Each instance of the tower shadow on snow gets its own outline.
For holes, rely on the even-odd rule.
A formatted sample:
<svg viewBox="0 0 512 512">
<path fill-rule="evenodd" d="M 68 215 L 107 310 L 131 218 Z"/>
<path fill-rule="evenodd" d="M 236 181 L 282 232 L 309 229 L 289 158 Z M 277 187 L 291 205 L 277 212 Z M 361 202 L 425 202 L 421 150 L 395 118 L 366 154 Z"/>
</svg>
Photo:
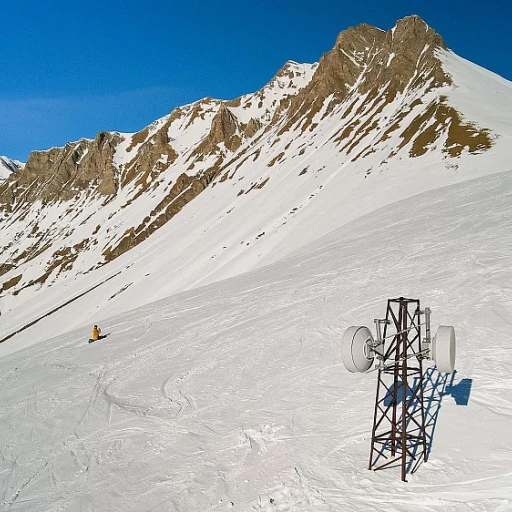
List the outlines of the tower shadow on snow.
<svg viewBox="0 0 512 512">
<path fill-rule="evenodd" d="M 428 458 L 431 454 L 434 442 L 434 436 L 444 398 L 451 396 L 455 401 L 456 405 L 467 406 L 469 402 L 473 379 L 465 378 L 455 383 L 457 372 L 455 369 L 451 374 L 445 374 L 438 372 L 436 366 L 428 368 L 424 371 L 423 388 L 423 392 L 425 412 L 425 429 L 427 449 L 426 453 Z M 419 459 L 411 458 L 408 469 L 413 474 L 422 462 L 421 456 Z M 420 407 L 419 402 L 416 407 Z"/>
<path fill-rule="evenodd" d="M 423 400 L 425 416 L 426 454 L 428 459 L 432 450 L 435 432 L 444 397 L 451 396 L 455 401 L 456 405 L 464 406 L 468 405 L 472 387 L 473 379 L 465 378 L 456 383 L 455 382 L 457 371 L 455 370 L 450 374 L 443 374 L 437 371 L 437 367 L 433 366 L 424 370 L 423 379 Z M 423 457 L 417 457 L 421 445 L 417 443 L 409 453 L 410 459 L 407 468 L 407 473 L 414 474 L 423 461 Z M 418 379 L 415 377 L 412 387 L 407 389 L 407 400 L 412 399 L 413 391 L 418 386 Z M 392 387 L 388 392 L 383 402 L 386 407 L 391 405 L 393 398 Z M 399 381 L 398 386 L 396 400 L 401 403 L 403 387 Z M 412 412 L 413 416 L 421 406 L 421 402 L 416 399 Z M 411 421 L 409 420 L 407 426 L 408 431 L 414 433 L 416 429 L 412 428 Z"/>
</svg>

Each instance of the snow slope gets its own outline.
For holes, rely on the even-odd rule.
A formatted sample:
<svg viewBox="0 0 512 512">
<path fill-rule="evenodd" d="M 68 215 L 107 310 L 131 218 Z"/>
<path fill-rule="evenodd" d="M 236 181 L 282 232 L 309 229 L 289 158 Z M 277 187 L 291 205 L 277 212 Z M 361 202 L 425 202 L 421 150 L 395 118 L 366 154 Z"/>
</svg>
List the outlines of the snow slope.
<svg viewBox="0 0 512 512">
<path fill-rule="evenodd" d="M 400 200 L 350 222 L 278 262 L 238 276 L 178 294 L 102 321 L 105 340 L 88 345 L 89 327 L 74 330 L 8 355 L 5 342 L 0 365 L 0 502 L 4 511 L 72 511 L 283 511 L 510 510 L 512 506 L 512 433 L 510 426 L 512 411 L 510 331 L 512 323 L 512 172 L 508 171 L 432 190 Z M 402 484 L 398 468 L 368 472 L 369 441 L 376 376 L 346 373 L 340 362 L 339 342 L 348 325 L 370 325 L 385 313 L 386 299 L 399 296 L 418 298 L 433 309 L 433 329 L 440 324 L 455 325 L 458 341 L 458 357 L 453 380 L 429 370 L 426 390 L 430 459 Z M 69 317 L 61 316 L 59 322 L 75 322 Z M 89 294 L 103 295 L 99 288 Z"/>
<path fill-rule="evenodd" d="M 374 145 L 376 151 L 354 161 L 336 147 L 335 137 L 348 105 L 342 104 L 327 117 L 320 111 L 315 119 L 322 120 L 316 130 L 299 135 L 295 132 L 284 133 L 276 144 L 272 132 L 252 149 L 261 156 L 247 158 L 237 169 L 235 178 L 207 188 L 169 222 L 132 250 L 104 266 L 93 270 L 114 232 L 120 239 L 130 226 L 136 226 L 147 210 L 160 202 L 167 191 L 167 180 L 158 181 L 147 199 L 143 195 L 132 201 L 136 189 L 125 191 L 103 207 L 98 200 L 82 199 L 87 208 L 68 214 L 70 205 L 62 201 L 50 208 L 36 202 L 20 223 L 31 217 L 53 242 L 46 250 L 3 276 L 7 280 L 23 273 L 23 283 L 38 279 L 47 254 L 54 254 L 61 243 L 67 249 L 84 240 L 95 227 L 100 227 L 93 240 L 80 249 L 72 273 L 60 272 L 58 266 L 47 280 L 51 286 L 28 286 L 20 294 L 4 293 L 0 300 L 3 317 L 0 326 L 0 340 L 85 292 L 84 297 L 9 340 L 11 350 L 128 310 L 174 294 L 218 281 L 279 261 L 322 236 L 378 208 L 425 191 L 512 168 L 509 157 L 512 140 L 512 118 L 503 106 L 512 104 L 512 84 L 450 52 L 438 51 L 444 67 L 458 86 L 445 86 L 438 91 L 410 91 L 412 96 L 400 95 L 382 110 L 380 134 L 418 95 L 426 105 L 434 95 L 446 95 L 451 103 L 464 114 L 465 120 L 490 129 L 495 139 L 491 148 L 479 154 L 462 153 L 458 158 L 449 158 L 434 149 L 417 158 L 408 157 L 407 148 L 393 158 L 385 159 L 401 140 L 398 129 Z M 187 136 L 199 140 L 206 127 L 206 115 L 197 117 L 191 135 L 181 125 L 188 117 L 177 119 L 172 144 L 187 146 Z M 16 244 L 10 244 L 9 251 L 24 252 L 34 243 L 34 237 L 18 237 L 18 220 L 6 222 L 1 234 L 6 241 L 16 240 Z M 303 66 L 300 87 L 310 76 L 314 67 Z M 279 163 L 269 167 L 269 161 L 288 147 L 286 155 Z M 277 78 L 266 88 L 275 93 L 280 83 Z M 172 173 L 181 174 L 183 167 L 180 159 Z M 269 178 L 268 183 L 260 189 L 249 189 Z M 152 125 L 150 132 L 165 122 L 164 118 Z M 99 284 L 101 293 L 86 293 Z M 240 104 L 255 103 L 249 95 Z M 200 108 L 189 104 L 183 111 Z M 120 145 L 118 158 L 122 157 L 124 145 Z M 355 107 L 365 104 L 362 96 Z M 357 115 L 364 124 L 366 114 Z M 283 69 L 295 69 L 293 62 Z M 271 93 L 267 100 L 277 101 Z"/>
</svg>

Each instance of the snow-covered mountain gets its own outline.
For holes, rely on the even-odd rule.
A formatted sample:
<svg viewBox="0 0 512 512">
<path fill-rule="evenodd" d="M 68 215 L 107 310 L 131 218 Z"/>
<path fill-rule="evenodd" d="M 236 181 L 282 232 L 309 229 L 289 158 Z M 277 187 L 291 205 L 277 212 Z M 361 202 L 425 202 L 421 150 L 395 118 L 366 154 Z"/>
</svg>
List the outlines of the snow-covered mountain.
<svg viewBox="0 0 512 512">
<path fill-rule="evenodd" d="M 388 32 L 364 25 L 341 32 L 333 49 L 312 66 L 288 62 L 270 83 L 261 90 L 229 102 L 207 99 L 182 107 L 136 134 L 100 133 L 94 141 L 84 139 L 50 151 L 32 153 L 24 169 L 0 187 L 4 215 L 0 229 L 2 252 L 0 287 L 12 321 L 5 324 L 11 330 L 19 328 L 35 312 L 31 303 L 44 303 L 47 290 L 62 286 L 85 291 L 91 279 L 97 283 L 124 268 L 133 255 L 112 266 L 117 257 L 134 248 L 147 254 L 155 244 L 138 245 L 163 227 L 167 257 L 166 266 L 150 275 L 172 274 L 155 286 L 136 272 L 145 293 L 131 285 L 129 304 L 134 306 L 279 260 L 315 238 L 380 205 L 433 187 L 508 168 L 511 84 L 445 50 L 443 39 L 416 16 L 402 19 Z M 382 194 L 377 202 L 367 203 L 368 191 L 381 186 L 397 188 L 394 194 Z M 104 314 L 125 309 L 117 297 L 99 304 Z M 126 276 L 116 280 L 122 290 L 136 278 Z"/>
<path fill-rule="evenodd" d="M 94 309 L 81 309 L 75 325 L 88 321 L 92 314 L 102 317 L 277 261 L 326 233 L 375 208 L 425 190 L 508 169 L 511 126 L 509 111 L 512 93 L 511 83 L 447 51 L 440 36 L 414 15 L 400 21 L 388 32 L 364 25 L 341 32 L 333 49 L 312 66 L 288 62 L 270 83 L 261 90 L 232 101 L 205 99 L 180 108 L 136 134 L 100 133 L 94 141 L 84 139 L 49 151 L 32 153 L 23 171 L 0 186 L 3 215 L 0 226 L 2 254 L 0 285 L 4 315 L 1 335 L 8 335 L 68 300 L 111 277 L 117 293 L 93 299 Z M 148 271 L 130 265 L 139 258 Z M 165 250 L 165 261 L 154 258 Z"/>
<path fill-rule="evenodd" d="M 453 54 L 437 33 L 413 15 L 386 32 L 364 24 L 340 33 L 333 48 L 312 65 L 288 62 L 265 88 L 232 101 L 205 99 L 179 108 L 136 134 L 106 133 L 31 155 L 25 166 L 0 184 L 0 419 L 0 502 L 5 510 L 260 511 L 287 510 L 506 510 L 510 503 L 510 419 L 512 398 L 507 347 L 511 323 L 512 251 L 511 83 Z M 455 325 L 458 339 L 457 373 L 448 378 L 428 370 L 429 460 L 403 485 L 395 471 L 367 471 L 375 378 L 345 373 L 340 362 L 339 341 L 346 326 L 368 324 L 384 314 L 385 299 L 400 296 L 418 298 L 433 309 L 433 324 Z M 92 324 L 99 323 L 108 338 L 90 346 L 87 342 Z"/>
</svg>

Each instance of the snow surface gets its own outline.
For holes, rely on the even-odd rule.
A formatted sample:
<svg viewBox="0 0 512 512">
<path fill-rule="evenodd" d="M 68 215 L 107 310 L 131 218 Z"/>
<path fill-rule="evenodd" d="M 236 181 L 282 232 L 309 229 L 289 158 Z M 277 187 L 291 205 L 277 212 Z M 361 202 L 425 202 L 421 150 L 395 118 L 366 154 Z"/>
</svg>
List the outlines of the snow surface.
<svg viewBox="0 0 512 512">
<path fill-rule="evenodd" d="M 0 431 L 0 496 L 2 511 L 72 511 L 283 511 L 510 510 L 512 506 L 512 411 L 511 340 L 512 312 L 512 172 L 505 172 L 414 195 L 354 220 L 279 262 L 220 282 L 188 291 L 105 320 L 101 325 L 106 338 L 89 346 L 89 327 L 74 330 L 0 358 Z M 376 375 L 350 375 L 340 364 L 340 338 L 348 325 L 370 325 L 385 314 L 386 299 L 399 296 L 417 298 L 432 309 L 433 330 L 440 324 L 455 326 L 458 342 L 457 372 L 448 378 L 429 368 L 426 391 L 430 459 L 403 483 L 397 467 L 373 473 L 367 469 Z"/>
<path fill-rule="evenodd" d="M 507 139 L 501 143 L 512 148 L 512 89 L 511 82 L 451 52 L 440 51 L 437 56 L 443 62 L 443 67 L 452 77 L 457 86 L 448 90 L 449 103 L 463 113 L 465 118 L 489 129 L 493 132 Z M 508 105 L 508 109 L 503 107 Z"/>
</svg>

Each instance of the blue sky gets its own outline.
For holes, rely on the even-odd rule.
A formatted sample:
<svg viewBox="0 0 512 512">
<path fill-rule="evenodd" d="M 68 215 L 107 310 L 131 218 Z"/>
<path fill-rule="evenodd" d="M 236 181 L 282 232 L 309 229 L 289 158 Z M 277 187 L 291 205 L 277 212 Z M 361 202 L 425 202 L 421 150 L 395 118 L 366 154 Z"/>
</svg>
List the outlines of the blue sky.
<svg viewBox="0 0 512 512">
<path fill-rule="evenodd" d="M 345 2 L 341 0 L 261 0 L 257 2 L 232 1 L 112 0 L 106 2 L 94 0 L 17 0 L 2 3 L 0 11 L 0 154 L 26 162 L 30 151 L 57 146 L 107 130 L 126 132 L 138 131 L 156 119 L 171 112 L 173 108 L 207 96 L 228 100 L 256 90 L 268 82 L 286 61 L 315 62 L 332 47 L 339 32 L 350 26 L 366 23 L 388 30 L 399 18 L 416 13 L 442 35 L 450 48 L 464 57 L 512 81 L 512 7 L 510 2 L 486 2 L 451 0 Z"/>
</svg>

